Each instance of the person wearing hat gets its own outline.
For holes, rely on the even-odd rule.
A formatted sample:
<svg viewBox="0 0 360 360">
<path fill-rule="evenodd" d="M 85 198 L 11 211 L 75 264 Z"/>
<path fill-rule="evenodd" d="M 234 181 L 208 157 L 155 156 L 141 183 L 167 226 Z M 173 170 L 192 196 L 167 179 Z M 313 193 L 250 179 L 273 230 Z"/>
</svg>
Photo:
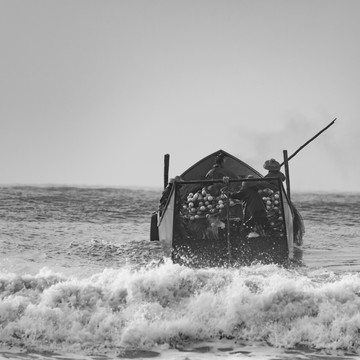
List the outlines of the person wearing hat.
<svg viewBox="0 0 360 360">
<path fill-rule="evenodd" d="M 293 230 L 295 243 L 300 246 L 303 240 L 302 239 L 305 232 L 305 229 L 302 217 L 294 204 L 289 200 L 289 203 L 292 208 L 294 215 Z M 282 182 L 286 180 L 285 176 L 280 170 L 280 164 L 275 159 L 271 158 L 270 160 L 265 161 L 263 167 L 269 172 L 264 178 L 279 178 Z M 267 180 L 271 183 L 278 189 L 278 180 Z"/>
<path fill-rule="evenodd" d="M 264 166 L 263 164 L 264 169 L 268 170 L 268 172 L 265 176 L 265 178 L 278 178 L 283 182 L 284 182 L 286 178 L 284 174 L 280 171 L 280 167 L 281 167 L 279 162 L 272 158 L 266 161 L 265 160 Z M 271 183 L 277 187 L 278 187 L 278 181 L 276 180 L 269 180 L 269 183 Z"/>
</svg>

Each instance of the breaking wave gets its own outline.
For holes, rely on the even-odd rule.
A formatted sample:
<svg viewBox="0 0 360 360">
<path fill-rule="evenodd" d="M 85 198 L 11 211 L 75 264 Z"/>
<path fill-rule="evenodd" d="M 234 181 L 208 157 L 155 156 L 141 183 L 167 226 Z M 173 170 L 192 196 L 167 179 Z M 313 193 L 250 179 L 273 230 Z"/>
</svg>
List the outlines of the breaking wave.
<svg viewBox="0 0 360 360">
<path fill-rule="evenodd" d="M 3 345 L 34 347 L 45 350 L 66 349 L 72 351 L 87 351 L 96 349 L 104 352 L 122 348 L 139 348 L 148 349 L 160 345 L 174 347 L 190 341 L 199 341 L 224 338 L 237 340 L 262 341 L 274 347 L 292 348 L 301 345 L 316 349 L 344 350 L 358 353 L 360 338 L 360 275 L 356 273 L 337 274 L 328 270 L 286 269 L 273 265 L 257 265 L 235 269 L 210 268 L 206 269 L 193 269 L 166 262 L 139 268 L 123 267 L 119 269 L 106 269 L 102 272 L 87 278 L 64 276 L 44 268 L 36 275 L 0 274 L 0 338 Z"/>
</svg>

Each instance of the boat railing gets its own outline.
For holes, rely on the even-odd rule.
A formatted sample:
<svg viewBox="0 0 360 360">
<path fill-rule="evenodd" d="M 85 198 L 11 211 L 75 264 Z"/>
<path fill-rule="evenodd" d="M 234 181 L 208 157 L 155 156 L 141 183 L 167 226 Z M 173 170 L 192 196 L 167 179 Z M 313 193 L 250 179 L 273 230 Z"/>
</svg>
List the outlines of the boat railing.
<svg viewBox="0 0 360 360">
<path fill-rule="evenodd" d="M 190 180 L 186 180 L 174 181 L 174 185 L 173 185 L 168 197 L 159 215 L 158 222 L 159 226 L 167 211 L 171 199 L 176 193 L 179 189 L 182 190 L 179 196 L 184 200 L 186 196 L 186 191 L 191 192 L 192 186 L 208 186 L 216 184 L 224 185 L 223 189 L 227 188 L 227 192 L 232 185 L 234 185 L 233 190 L 240 190 L 241 185 L 244 183 L 250 183 L 254 182 L 263 183 L 277 182 L 277 187 L 279 192 L 281 196 L 281 202 L 284 204 L 288 204 L 291 212 L 292 212 L 291 202 L 290 201 L 283 185 L 279 178 L 275 177 L 271 178 L 266 178 L 257 178 L 235 179 L 227 179 L 226 181 L 219 179 Z"/>
</svg>

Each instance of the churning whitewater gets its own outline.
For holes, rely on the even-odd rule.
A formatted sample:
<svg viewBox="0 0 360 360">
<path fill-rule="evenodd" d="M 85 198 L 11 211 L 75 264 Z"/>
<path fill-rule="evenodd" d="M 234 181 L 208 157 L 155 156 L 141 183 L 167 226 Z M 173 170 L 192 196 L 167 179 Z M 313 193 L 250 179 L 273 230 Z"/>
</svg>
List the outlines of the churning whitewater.
<svg viewBox="0 0 360 360">
<path fill-rule="evenodd" d="M 1 233 L 0 294 L 0 343 L 3 349 L 0 358 L 15 356 L 15 349 L 24 356 L 25 352 L 72 354 L 79 356 L 121 356 L 132 350 L 131 357 L 167 356 L 171 353 L 174 358 L 201 358 L 201 353 L 184 353 L 184 349 L 205 343 L 226 344 L 220 356 L 227 357 L 240 356 L 241 350 L 235 351 L 238 347 L 250 346 L 253 358 L 258 359 L 273 355 L 274 348 L 283 354 L 304 348 L 303 356 L 310 352 L 332 356 L 360 355 L 359 339 L 360 325 L 360 261 L 355 252 L 359 239 L 359 226 L 356 221 L 359 215 L 360 194 L 299 194 L 293 197 L 307 224 L 303 248 L 298 253 L 301 263 L 288 269 L 273 265 L 254 264 L 246 267 L 193 269 L 175 264 L 163 256 L 159 242 L 149 242 L 149 224 L 151 212 L 156 208 L 161 191 L 149 190 L 119 189 L 6 187 L 1 189 L 0 226 Z M 261 348 L 261 355 L 256 353 Z"/>
</svg>

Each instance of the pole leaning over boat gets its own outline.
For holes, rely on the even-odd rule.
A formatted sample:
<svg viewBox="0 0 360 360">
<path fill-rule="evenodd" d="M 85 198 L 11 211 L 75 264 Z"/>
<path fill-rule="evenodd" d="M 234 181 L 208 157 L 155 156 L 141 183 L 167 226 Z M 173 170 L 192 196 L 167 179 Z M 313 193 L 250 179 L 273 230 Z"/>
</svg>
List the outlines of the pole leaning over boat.
<svg viewBox="0 0 360 360">
<path fill-rule="evenodd" d="M 334 120 L 323 129 L 315 135 L 299 148 L 290 156 L 287 159 L 287 161 L 289 161 L 299 152 L 306 146 L 332 125 L 334 124 L 337 119 L 336 117 Z M 282 166 L 283 166 L 285 162 L 284 162 L 279 165 Z"/>
</svg>

